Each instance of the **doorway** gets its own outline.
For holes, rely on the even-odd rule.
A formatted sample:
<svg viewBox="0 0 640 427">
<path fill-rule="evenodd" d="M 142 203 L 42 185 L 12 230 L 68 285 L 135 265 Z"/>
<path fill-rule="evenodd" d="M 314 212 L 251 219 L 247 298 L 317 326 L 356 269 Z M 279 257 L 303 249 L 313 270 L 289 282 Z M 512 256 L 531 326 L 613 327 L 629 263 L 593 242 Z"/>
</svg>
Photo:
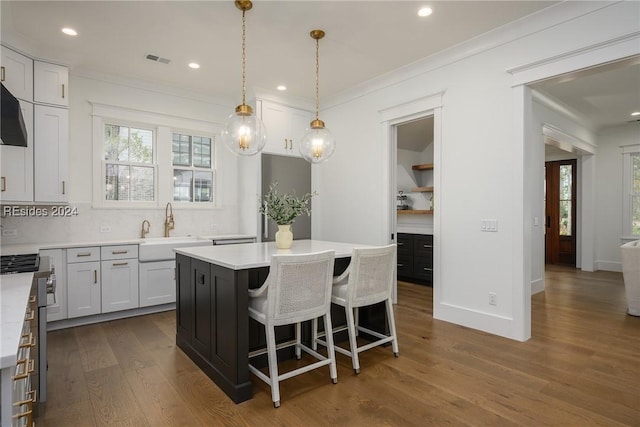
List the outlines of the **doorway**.
<svg viewBox="0 0 640 427">
<path fill-rule="evenodd" d="M 559 264 L 576 266 L 576 238 L 577 228 L 576 224 L 577 164 L 576 159 L 571 160 L 551 161 L 545 163 L 545 264 Z"/>
</svg>

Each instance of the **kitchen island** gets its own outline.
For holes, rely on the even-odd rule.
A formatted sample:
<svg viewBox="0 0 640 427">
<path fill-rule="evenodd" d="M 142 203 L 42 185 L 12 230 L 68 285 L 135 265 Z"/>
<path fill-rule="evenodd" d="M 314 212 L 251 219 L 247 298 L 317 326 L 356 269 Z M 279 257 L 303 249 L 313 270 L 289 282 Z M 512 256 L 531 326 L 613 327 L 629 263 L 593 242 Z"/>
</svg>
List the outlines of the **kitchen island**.
<svg viewBox="0 0 640 427">
<path fill-rule="evenodd" d="M 295 240 L 291 249 L 279 251 L 273 242 L 219 246 L 212 246 L 176 249 L 177 266 L 176 277 L 177 296 L 176 310 L 176 344 L 237 404 L 252 397 L 252 385 L 249 379 L 249 352 L 264 346 L 264 333 L 262 327 L 248 318 L 248 290 L 262 285 L 268 275 L 271 256 L 275 254 L 303 254 L 328 250 L 335 250 L 335 275 L 342 273 L 348 265 L 354 248 L 367 246 L 354 244 L 311 240 Z M 361 323 L 374 328 L 378 325 L 385 325 L 384 306 L 360 314 Z M 283 330 L 276 333 L 278 341 L 289 339 L 291 331 Z"/>
</svg>

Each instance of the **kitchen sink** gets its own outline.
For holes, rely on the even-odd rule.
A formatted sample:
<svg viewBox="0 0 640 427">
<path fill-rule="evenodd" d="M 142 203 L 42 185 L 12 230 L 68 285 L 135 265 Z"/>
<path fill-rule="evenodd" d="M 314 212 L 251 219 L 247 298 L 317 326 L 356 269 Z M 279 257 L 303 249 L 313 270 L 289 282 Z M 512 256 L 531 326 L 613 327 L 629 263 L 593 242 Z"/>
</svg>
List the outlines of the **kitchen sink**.
<svg viewBox="0 0 640 427">
<path fill-rule="evenodd" d="M 182 237 L 169 237 L 145 238 L 139 245 L 139 250 L 138 257 L 140 262 L 145 262 L 169 260 L 175 259 L 174 248 L 201 246 L 213 245 L 212 240 L 199 238 L 194 236 L 184 236 Z"/>
</svg>

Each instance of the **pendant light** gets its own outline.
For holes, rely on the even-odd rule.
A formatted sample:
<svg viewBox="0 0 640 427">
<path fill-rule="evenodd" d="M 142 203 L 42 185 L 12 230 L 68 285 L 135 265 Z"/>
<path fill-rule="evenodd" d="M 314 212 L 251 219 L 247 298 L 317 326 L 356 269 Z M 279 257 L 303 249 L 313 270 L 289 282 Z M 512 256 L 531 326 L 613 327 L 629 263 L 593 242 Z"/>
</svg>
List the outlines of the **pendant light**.
<svg viewBox="0 0 640 427">
<path fill-rule="evenodd" d="M 257 154 L 262 150 L 266 142 L 266 132 L 264 124 L 254 113 L 251 107 L 245 103 L 246 82 L 246 24 L 245 13 L 252 8 L 252 2 L 248 0 L 235 0 L 235 6 L 242 11 L 242 104 L 236 107 L 235 112 L 229 116 L 222 132 L 222 139 L 225 145 L 235 154 L 248 156 Z"/>
<path fill-rule="evenodd" d="M 325 127 L 325 123 L 318 118 L 319 106 L 319 40 L 325 36 L 325 32 L 321 30 L 314 30 L 310 32 L 310 36 L 316 40 L 316 69 L 315 118 L 310 124 L 310 128 L 305 133 L 300 144 L 300 153 L 305 159 L 311 163 L 320 163 L 325 161 L 333 154 L 335 147 L 335 141 L 333 136 L 329 130 Z"/>
</svg>

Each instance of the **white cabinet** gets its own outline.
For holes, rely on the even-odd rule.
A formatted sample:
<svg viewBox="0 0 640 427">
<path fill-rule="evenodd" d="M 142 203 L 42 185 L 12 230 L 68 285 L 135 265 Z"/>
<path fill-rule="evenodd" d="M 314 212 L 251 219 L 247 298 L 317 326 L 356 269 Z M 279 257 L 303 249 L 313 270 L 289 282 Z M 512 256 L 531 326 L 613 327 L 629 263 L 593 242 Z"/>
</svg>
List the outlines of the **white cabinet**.
<svg viewBox="0 0 640 427">
<path fill-rule="evenodd" d="M 34 110 L 35 119 L 34 132 L 34 202 L 68 202 L 67 178 L 68 168 L 68 109 L 39 105 L 35 105 Z"/>
<path fill-rule="evenodd" d="M 4 46 L 1 46 L 1 55 L 0 78 L 3 84 L 16 98 L 31 102 L 33 101 L 33 60 Z"/>
<path fill-rule="evenodd" d="M 175 260 L 170 261 L 148 262 L 140 263 L 140 286 L 139 291 L 140 303 L 140 307 L 145 307 L 176 302 L 175 265 Z"/>
<path fill-rule="evenodd" d="M 34 151 L 33 136 L 33 105 L 29 102 L 19 100 L 24 121 L 28 136 L 27 147 L 4 145 L 0 145 L 0 153 L 1 171 L 0 186 L 1 190 L 0 195 L 1 202 L 32 202 L 34 185 L 33 176 L 33 155 Z"/>
<path fill-rule="evenodd" d="M 102 313 L 138 308 L 139 304 L 138 285 L 138 245 L 124 245 L 122 246 L 107 246 L 101 248 L 102 294 Z"/>
<path fill-rule="evenodd" d="M 66 251 L 62 249 L 49 249 L 40 251 L 40 256 L 49 256 L 56 282 L 55 292 L 52 294 L 47 294 L 47 322 L 67 319 L 67 284 Z"/>
<path fill-rule="evenodd" d="M 72 318 L 97 314 L 101 313 L 101 267 L 99 259 L 100 255 L 100 247 L 90 247 L 88 248 L 71 248 L 67 250 L 67 286 L 68 318 Z"/>
<path fill-rule="evenodd" d="M 33 94 L 35 102 L 63 106 L 68 106 L 68 86 L 69 76 L 67 67 L 39 61 L 35 61 L 33 66 L 34 82 L 34 89 Z"/>
<path fill-rule="evenodd" d="M 267 153 L 300 157 L 299 146 L 302 137 L 309 126 L 312 116 L 311 112 L 295 108 L 290 107 L 264 100 L 257 100 L 257 109 L 261 118 L 265 125 L 267 134 L 267 141 L 263 151 Z"/>
</svg>

